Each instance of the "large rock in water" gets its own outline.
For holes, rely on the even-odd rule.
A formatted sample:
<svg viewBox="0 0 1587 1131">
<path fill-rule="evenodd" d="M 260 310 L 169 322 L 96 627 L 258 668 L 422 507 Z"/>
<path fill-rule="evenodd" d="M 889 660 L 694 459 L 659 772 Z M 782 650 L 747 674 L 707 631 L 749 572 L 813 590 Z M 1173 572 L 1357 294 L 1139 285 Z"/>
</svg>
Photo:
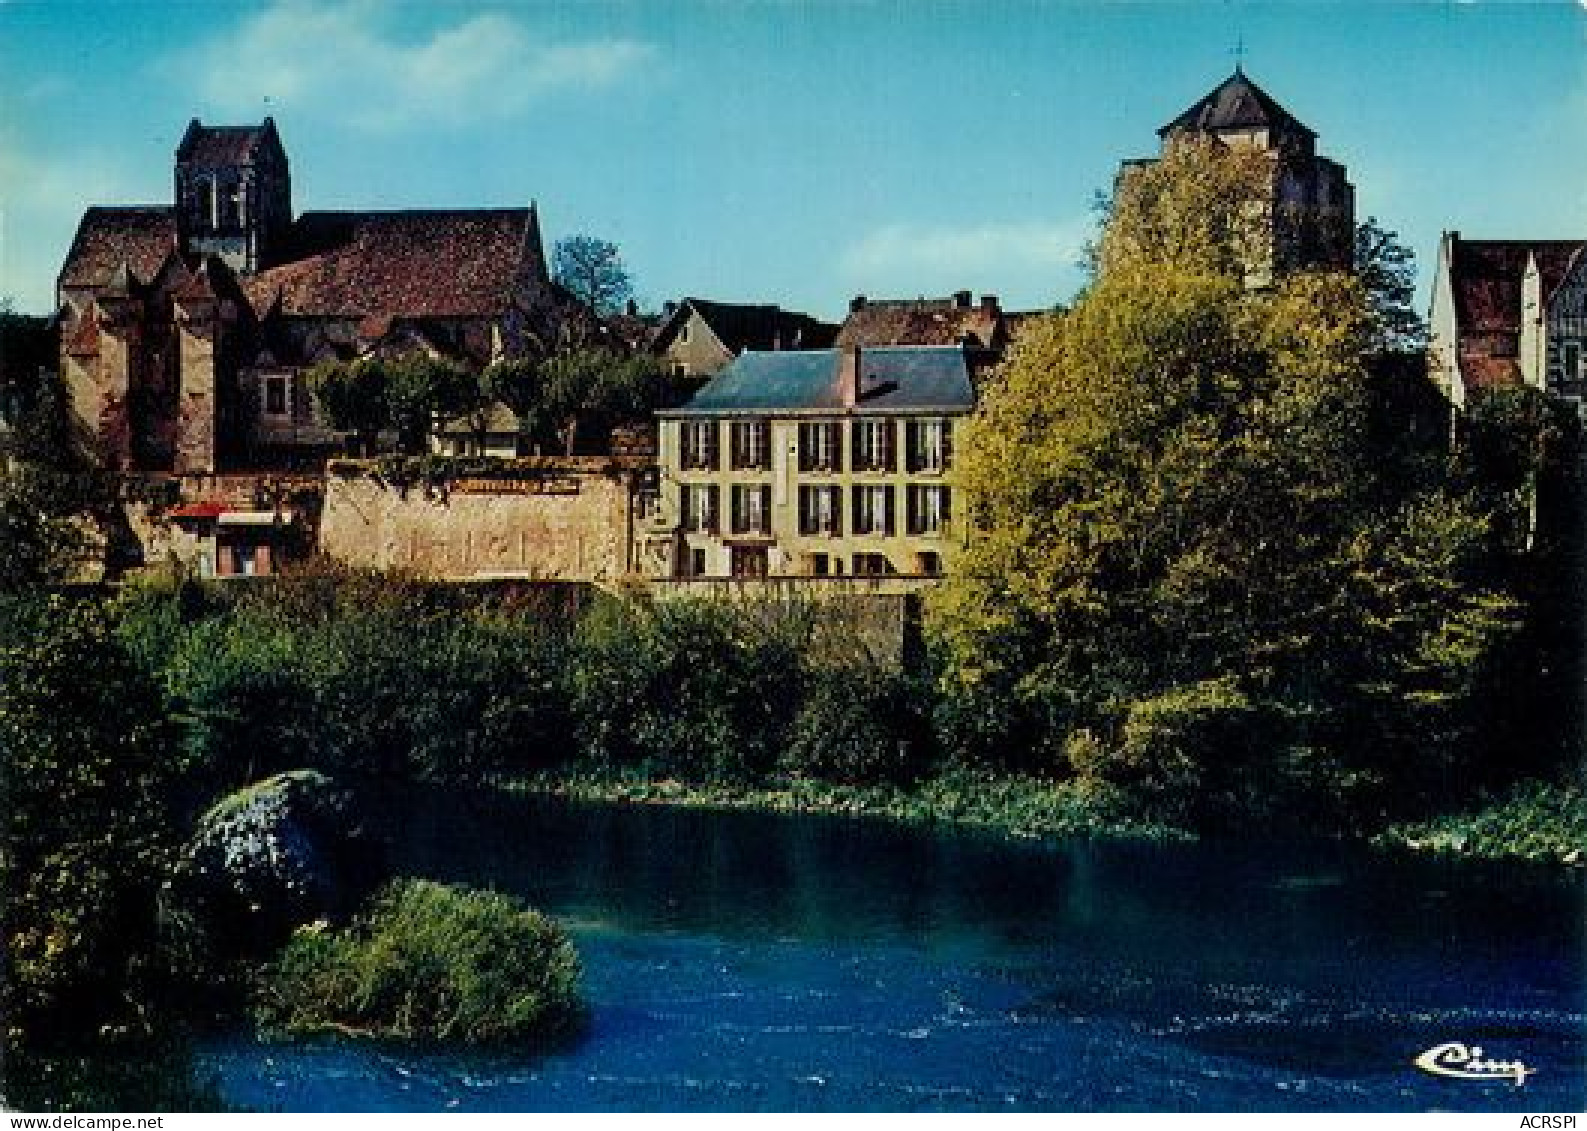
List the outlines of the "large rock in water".
<svg viewBox="0 0 1587 1131">
<path fill-rule="evenodd" d="M 183 853 L 173 886 L 181 908 L 192 915 L 212 946 L 227 953 L 258 954 L 274 949 L 298 926 L 323 918 L 338 919 L 350 914 L 383 878 L 379 848 L 363 830 L 351 794 L 317 771 L 301 770 L 278 774 L 227 796 L 203 815 Z"/>
</svg>

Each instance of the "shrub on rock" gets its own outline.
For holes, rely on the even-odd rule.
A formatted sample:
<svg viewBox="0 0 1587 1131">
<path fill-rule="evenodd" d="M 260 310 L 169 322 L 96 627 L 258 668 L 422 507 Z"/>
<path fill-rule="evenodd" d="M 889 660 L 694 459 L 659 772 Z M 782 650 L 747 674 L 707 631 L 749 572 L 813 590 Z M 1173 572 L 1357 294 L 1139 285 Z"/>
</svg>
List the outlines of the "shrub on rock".
<svg viewBox="0 0 1587 1131">
<path fill-rule="evenodd" d="M 175 882 L 177 909 L 190 915 L 221 954 L 260 954 L 278 947 L 296 927 L 325 917 L 343 917 L 355 910 L 379 880 L 379 853 L 361 830 L 351 795 L 328 777 L 312 770 L 296 770 L 271 777 L 227 796 L 204 814 L 182 855 Z"/>
<path fill-rule="evenodd" d="M 289 1034 L 332 1032 L 383 1039 L 466 1043 L 543 1043 L 573 1033 L 583 1015 L 580 993 L 581 966 L 575 949 L 556 922 L 508 896 L 418 880 L 398 880 L 374 899 L 370 910 L 344 931 L 321 924 L 299 929 L 261 979 L 256 1016 L 267 1031 Z"/>
</svg>

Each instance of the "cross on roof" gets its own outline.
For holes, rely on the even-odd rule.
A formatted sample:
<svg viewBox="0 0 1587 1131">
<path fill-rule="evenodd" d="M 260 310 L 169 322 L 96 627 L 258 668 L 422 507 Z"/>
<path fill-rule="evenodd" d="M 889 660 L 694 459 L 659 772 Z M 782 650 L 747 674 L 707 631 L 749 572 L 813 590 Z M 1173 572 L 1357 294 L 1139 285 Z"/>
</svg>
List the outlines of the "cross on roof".
<svg viewBox="0 0 1587 1131">
<path fill-rule="evenodd" d="M 1243 73 L 1243 60 L 1248 52 L 1243 40 L 1243 32 L 1238 36 L 1236 45 L 1228 52 L 1236 58 L 1236 70 Z"/>
</svg>

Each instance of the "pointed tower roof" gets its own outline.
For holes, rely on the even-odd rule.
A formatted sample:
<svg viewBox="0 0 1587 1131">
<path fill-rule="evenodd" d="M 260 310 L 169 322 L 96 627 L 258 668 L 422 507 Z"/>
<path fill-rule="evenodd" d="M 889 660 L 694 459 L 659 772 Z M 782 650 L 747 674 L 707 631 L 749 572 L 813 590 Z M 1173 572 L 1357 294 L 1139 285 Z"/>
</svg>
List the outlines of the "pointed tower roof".
<svg viewBox="0 0 1587 1131">
<path fill-rule="evenodd" d="M 1233 74 L 1216 88 L 1158 131 L 1160 137 L 1183 132 L 1212 133 L 1259 128 L 1297 133 L 1313 139 L 1317 134 L 1295 118 L 1275 100 L 1244 74 L 1238 65 Z"/>
</svg>

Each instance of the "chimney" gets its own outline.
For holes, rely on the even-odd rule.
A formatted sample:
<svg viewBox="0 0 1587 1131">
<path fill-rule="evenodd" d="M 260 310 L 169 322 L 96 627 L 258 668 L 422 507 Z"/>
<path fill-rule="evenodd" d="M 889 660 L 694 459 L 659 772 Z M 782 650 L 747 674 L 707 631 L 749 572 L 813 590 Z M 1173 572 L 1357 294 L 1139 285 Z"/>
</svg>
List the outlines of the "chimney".
<svg viewBox="0 0 1587 1131">
<path fill-rule="evenodd" d="M 995 295 L 983 294 L 980 299 L 980 303 L 982 311 L 988 314 L 997 314 L 999 307 L 998 296 Z"/>
<path fill-rule="evenodd" d="M 957 309 L 970 309 L 972 294 L 969 290 L 962 290 L 955 293 L 953 297 L 954 307 Z"/>
<path fill-rule="evenodd" d="M 868 301 L 866 296 L 862 295 L 858 295 L 853 298 L 849 305 L 849 313 L 857 313 L 865 309 Z"/>
<path fill-rule="evenodd" d="M 843 353 L 840 362 L 839 385 L 839 401 L 845 407 L 852 407 L 858 403 L 860 387 L 861 347 L 853 344 Z"/>
<path fill-rule="evenodd" d="M 638 305 L 637 300 L 630 298 L 626 304 L 626 313 L 628 317 L 633 318 L 638 316 Z"/>
</svg>

